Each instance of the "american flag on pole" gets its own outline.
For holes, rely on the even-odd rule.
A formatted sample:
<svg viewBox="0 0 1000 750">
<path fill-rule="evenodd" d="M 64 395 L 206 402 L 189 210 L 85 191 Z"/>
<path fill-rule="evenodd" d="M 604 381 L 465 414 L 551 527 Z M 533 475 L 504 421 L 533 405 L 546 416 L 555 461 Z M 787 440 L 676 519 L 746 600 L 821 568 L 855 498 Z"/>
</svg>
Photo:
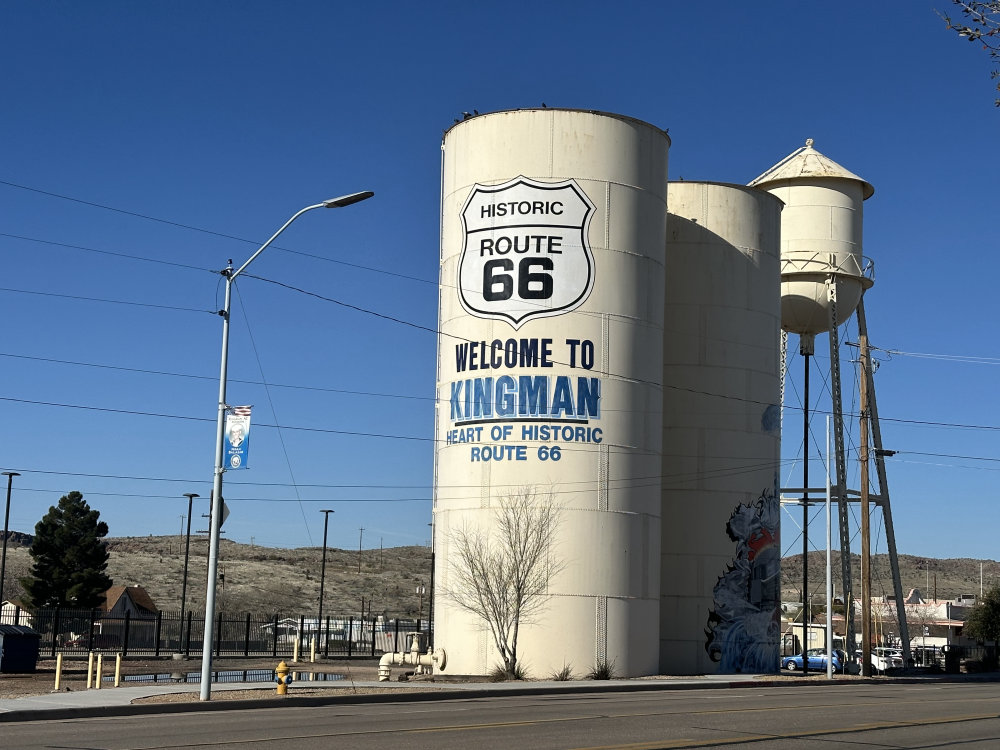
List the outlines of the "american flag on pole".
<svg viewBox="0 0 1000 750">
<path fill-rule="evenodd" d="M 226 408 L 226 415 L 224 435 L 224 463 L 227 470 L 248 468 L 248 462 L 250 422 L 252 405 L 230 406 Z"/>
</svg>

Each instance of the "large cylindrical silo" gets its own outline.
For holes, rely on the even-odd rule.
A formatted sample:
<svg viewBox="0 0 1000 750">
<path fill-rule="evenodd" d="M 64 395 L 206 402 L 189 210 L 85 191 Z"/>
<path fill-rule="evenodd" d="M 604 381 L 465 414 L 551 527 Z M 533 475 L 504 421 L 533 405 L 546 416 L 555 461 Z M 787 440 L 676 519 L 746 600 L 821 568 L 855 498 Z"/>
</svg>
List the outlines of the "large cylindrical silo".
<svg viewBox="0 0 1000 750">
<path fill-rule="evenodd" d="M 447 131 L 443 143 L 442 209 L 434 514 L 434 645 L 449 654 L 445 674 L 485 674 L 500 662 L 487 623 L 456 603 L 457 532 L 480 529 L 496 536 L 496 509 L 506 494 L 528 492 L 560 509 L 556 539 L 546 554 L 555 572 L 544 595 L 544 606 L 521 625 L 518 641 L 519 662 L 534 676 L 544 677 L 567 666 L 578 675 L 600 662 L 613 663 L 619 675 L 655 673 L 658 662 L 662 331 L 668 137 L 662 130 L 631 118 L 598 112 L 544 108 L 483 114 L 464 120 Z"/>
<path fill-rule="evenodd" d="M 664 399 L 661 639 L 661 672 L 669 674 L 768 672 L 777 669 L 780 610 L 778 469 L 780 456 L 779 395 L 779 250 L 781 202 L 765 191 L 737 185 L 700 182 L 671 182 L 668 191 L 669 225 L 666 261 L 664 336 Z"/>
<path fill-rule="evenodd" d="M 781 291 L 782 325 L 787 332 L 810 335 L 829 331 L 831 299 L 828 283 L 835 284 L 837 325 L 846 321 L 856 308 L 863 292 L 873 285 L 872 264 L 863 257 L 862 247 L 863 202 L 875 193 L 872 185 L 814 149 L 812 139 L 748 184 L 767 190 L 785 203 L 781 229 Z"/>
</svg>

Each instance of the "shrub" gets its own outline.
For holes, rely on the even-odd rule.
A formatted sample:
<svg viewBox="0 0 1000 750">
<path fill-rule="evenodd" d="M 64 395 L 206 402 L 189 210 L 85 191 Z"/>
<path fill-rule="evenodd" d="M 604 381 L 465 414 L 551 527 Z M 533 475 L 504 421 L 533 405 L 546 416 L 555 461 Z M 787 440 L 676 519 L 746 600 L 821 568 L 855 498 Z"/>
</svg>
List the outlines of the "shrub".
<svg viewBox="0 0 1000 750">
<path fill-rule="evenodd" d="M 564 663 L 563 667 L 558 671 L 553 674 L 551 679 L 555 681 L 569 681 L 573 679 L 572 666 Z"/>
<path fill-rule="evenodd" d="M 615 678 L 615 661 L 604 658 L 605 659 L 599 659 L 589 671 L 587 677 L 593 680 L 609 680 Z"/>
<path fill-rule="evenodd" d="M 513 670 L 508 671 L 504 666 L 498 664 L 492 669 L 488 675 L 488 681 L 493 682 L 518 681 L 525 680 L 527 676 L 526 670 L 519 664 L 515 666 Z"/>
</svg>

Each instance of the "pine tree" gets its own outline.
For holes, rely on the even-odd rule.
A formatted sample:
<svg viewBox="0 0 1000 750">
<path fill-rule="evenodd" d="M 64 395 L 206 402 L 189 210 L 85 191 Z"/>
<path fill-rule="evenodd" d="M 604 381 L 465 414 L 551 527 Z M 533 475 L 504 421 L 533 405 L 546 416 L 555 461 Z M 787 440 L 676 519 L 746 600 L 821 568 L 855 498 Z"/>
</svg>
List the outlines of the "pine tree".
<svg viewBox="0 0 1000 750">
<path fill-rule="evenodd" d="M 103 601 L 104 594 L 113 582 L 105 573 L 109 556 L 106 543 L 103 539 L 108 533 L 108 524 L 99 520 L 100 512 L 91 509 L 77 490 L 60 498 L 58 506 L 52 506 L 35 528 L 35 534 L 29 553 L 33 560 L 30 575 L 21 581 L 30 602 L 35 607 L 59 607 L 85 609 L 96 607 Z"/>
<path fill-rule="evenodd" d="M 966 618 L 963 630 L 965 635 L 984 643 L 993 641 L 993 647 L 987 649 L 986 660 L 990 662 L 991 669 L 996 667 L 997 647 L 1000 643 L 1000 587 L 993 587 L 985 592 L 985 594 L 970 612 Z"/>
</svg>

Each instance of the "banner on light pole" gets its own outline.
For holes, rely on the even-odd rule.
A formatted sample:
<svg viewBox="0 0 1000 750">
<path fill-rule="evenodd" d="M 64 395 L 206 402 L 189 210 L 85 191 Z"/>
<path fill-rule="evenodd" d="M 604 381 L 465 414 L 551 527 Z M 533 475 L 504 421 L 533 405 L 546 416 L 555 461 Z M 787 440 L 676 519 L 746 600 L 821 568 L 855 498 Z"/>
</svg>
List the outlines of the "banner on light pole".
<svg viewBox="0 0 1000 750">
<path fill-rule="evenodd" d="M 226 414 L 224 436 L 224 465 L 226 469 L 244 469 L 248 467 L 249 437 L 252 405 L 227 407 Z"/>
</svg>

